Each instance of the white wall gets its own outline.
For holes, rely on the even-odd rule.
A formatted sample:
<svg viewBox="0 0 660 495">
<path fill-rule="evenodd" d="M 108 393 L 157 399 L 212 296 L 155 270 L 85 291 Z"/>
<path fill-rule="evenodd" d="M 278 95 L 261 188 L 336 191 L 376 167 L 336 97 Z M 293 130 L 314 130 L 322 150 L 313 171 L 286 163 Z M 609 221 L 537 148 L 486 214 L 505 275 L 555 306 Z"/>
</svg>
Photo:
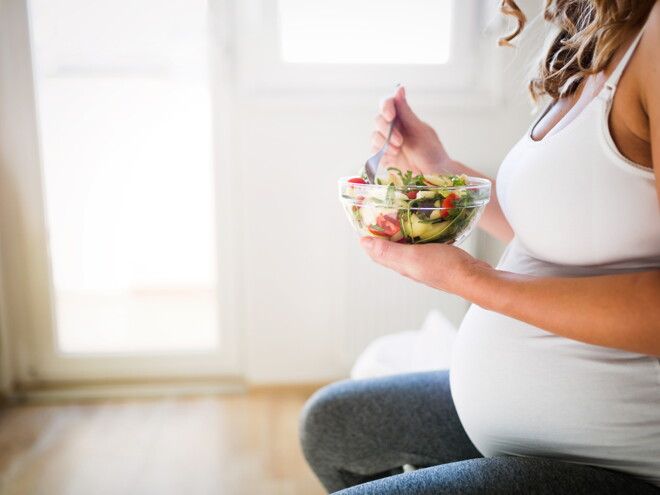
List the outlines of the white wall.
<svg viewBox="0 0 660 495">
<path fill-rule="evenodd" d="M 231 316 L 225 320 L 238 325 L 242 341 L 242 369 L 247 379 L 254 383 L 321 382 L 346 376 L 355 357 L 375 336 L 419 327 L 427 311 L 437 306 L 457 325 L 467 307 L 467 302 L 414 283 L 372 263 L 359 247 L 337 200 L 336 178 L 356 172 L 370 151 L 369 138 L 381 94 L 363 98 L 334 96 L 326 101 L 290 98 L 283 102 L 251 100 L 246 95 L 228 102 L 231 91 L 224 87 L 218 106 L 221 113 L 218 158 L 232 162 L 235 168 L 230 177 L 218 177 L 220 192 L 231 190 L 235 205 L 238 245 L 222 246 L 224 274 L 230 274 L 236 292 L 225 297 Z M 493 176 L 504 154 L 528 126 L 531 116 L 524 83 L 530 48 L 524 45 L 519 51 L 505 48 L 505 88 L 500 102 L 489 106 L 444 107 L 424 100 L 409 86 L 409 100 L 418 113 L 437 129 L 451 156 Z M 20 117 L 3 123 L 1 160 L 30 165 L 29 171 L 38 171 L 38 147 L 20 146 L 21 142 L 34 142 L 33 113 L 32 98 L 21 96 L 30 86 L 16 87 L 17 81 L 30 81 L 29 67 L 20 66 L 20 79 L 6 71 L 0 78 L 0 101 L 7 110 L 2 114 Z M 6 194 L 1 199 L 0 219 L 6 224 L 43 225 L 41 200 L 31 194 L 40 179 L 27 172 L 19 177 L 4 176 L 3 190 L 11 192 L 10 183 L 16 182 L 16 197 Z M 30 277 L 5 277 L 7 306 L 14 307 L 19 299 L 39 300 L 35 307 L 48 308 L 46 262 L 24 267 Z M 22 245 L 31 246 L 35 252 L 21 253 L 4 246 L 4 268 L 19 266 L 26 259 L 46 260 L 45 239 L 33 232 L 21 231 Z M 6 323 L 17 336 L 27 328 L 49 325 L 49 311 L 15 313 Z M 483 235 L 475 235 L 465 247 L 490 262 L 495 262 L 503 246 Z M 12 62 L 30 60 L 0 38 L 2 52 Z M 527 12 L 538 11 L 538 0 L 520 2 Z M 236 78 L 226 72 L 217 79 L 227 85 Z M 30 222 L 16 220 L 15 210 L 28 215 Z M 29 376 L 28 369 L 16 369 L 18 376 Z M 31 136 L 31 140 L 12 138 L 16 134 Z M 20 3 L 13 0 L 2 0 L 14 8 Z M 26 351 L 14 345 L 13 354 Z"/>
<path fill-rule="evenodd" d="M 358 246 L 357 237 L 350 229 L 337 200 L 336 178 L 354 173 L 361 166 L 369 151 L 369 138 L 381 94 L 357 103 L 338 104 L 335 94 L 331 104 L 267 104 L 242 99 L 237 108 L 239 125 L 235 153 L 243 177 L 241 210 L 244 288 L 241 320 L 246 342 L 245 375 L 252 382 L 272 382 L 323 381 L 345 376 L 356 356 L 373 336 L 419 327 L 427 310 L 434 306 L 442 309 L 457 325 L 467 306 L 463 300 L 415 284 L 372 263 Z M 501 103 L 488 107 L 445 108 L 417 105 L 415 92 L 409 88 L 408 99 L 419 114 L 436 128 L 450 154 L 455 158 L 494 176 L 503 157 L 530 124 L 531 108 L 525 91 L 527 67 L 533 47 L 524 46 L 519 50 L 501 48 L 507 52 L 504 66 L 506 83 Z M 496 261 L 504 246 L 484 234 L 478 237 L 476 252 L 491 263 Z M 520 3 L 530 15 L 538 11 L 537 0 Z"/>
</svg>

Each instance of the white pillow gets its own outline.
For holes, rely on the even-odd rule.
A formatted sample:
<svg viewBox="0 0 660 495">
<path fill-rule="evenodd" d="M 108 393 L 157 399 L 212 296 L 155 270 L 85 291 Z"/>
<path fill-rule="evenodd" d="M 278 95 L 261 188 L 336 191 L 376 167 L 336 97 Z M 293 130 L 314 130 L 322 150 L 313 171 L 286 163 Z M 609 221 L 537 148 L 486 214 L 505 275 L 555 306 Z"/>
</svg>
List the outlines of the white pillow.
<svg viewBox="0 0 660 495">
<path fill-rule="evenodd" d="M 451 322 L 438 310 L 431 310 L 427 316 L 420 330 L 405 331 L 380 337 L 369 344 L 356 361 L 351 371 L 351 378 L 356 379 L 419 371 L 448 369 L 451 358 L 451 353 L 457 330 Z"/>
</svg>

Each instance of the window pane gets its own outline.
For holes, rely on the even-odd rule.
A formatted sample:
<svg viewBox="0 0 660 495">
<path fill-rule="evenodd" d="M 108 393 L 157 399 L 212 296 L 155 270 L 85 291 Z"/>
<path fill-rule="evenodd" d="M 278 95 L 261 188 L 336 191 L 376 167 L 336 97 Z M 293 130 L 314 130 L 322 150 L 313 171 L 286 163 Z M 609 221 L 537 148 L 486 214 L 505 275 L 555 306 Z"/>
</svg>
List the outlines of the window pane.
<svg viewBox="0 0 660 495">
<path fill-rule="evenodd" d="M 452 0 L 323 0 L 278 0 L 279 12 L 281 55 L 286 62 L 299 63 L 352 63 L 375 64 L 443 64 L 449 60 L 451 34 Z"/>
<path fill-rule="evenodd" d="M 206 0 L 30 0 L 31 18 L 46 203 L 55 294 L 59 348 L 64 353 L 117 353 L 210 350 L 218 346 L 216 299 L 213 175 L 211 158 L 210 103 L 206 62 Z"/>
</svg>

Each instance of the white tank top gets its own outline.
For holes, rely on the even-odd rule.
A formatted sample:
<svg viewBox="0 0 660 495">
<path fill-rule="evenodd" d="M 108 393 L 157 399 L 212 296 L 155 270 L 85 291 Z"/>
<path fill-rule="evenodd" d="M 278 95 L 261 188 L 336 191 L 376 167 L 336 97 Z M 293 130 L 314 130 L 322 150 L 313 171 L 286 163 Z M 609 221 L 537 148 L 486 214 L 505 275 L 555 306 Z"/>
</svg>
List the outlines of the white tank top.
<svg viewBox="0 0 660 495">
<path fill-rule="evenodd" d="M 520 321 L 472 305 L 462 323 L 453 352 L 450 386 L 460 419 L 472 441 L 484 456 L 513 455 L 549 457 L 622 471 L 660 486 L 660 363 L 658 358 L 584 343 L 561 337 Z M 625 158 L 616 147 L 607 126 L 613 97 L 622 73 L 642 36 L 641 31 L 599 95 L 568 125 L 537 142 L 531 136 L 536 122 L 504 160 L 498 175 L 498 196 L 515 236 L 497 267 L 505 271 L 544 277 L 579 277 L 630 272 L 660 268 L 660 213 L 653 172 Z"/>
</svg>

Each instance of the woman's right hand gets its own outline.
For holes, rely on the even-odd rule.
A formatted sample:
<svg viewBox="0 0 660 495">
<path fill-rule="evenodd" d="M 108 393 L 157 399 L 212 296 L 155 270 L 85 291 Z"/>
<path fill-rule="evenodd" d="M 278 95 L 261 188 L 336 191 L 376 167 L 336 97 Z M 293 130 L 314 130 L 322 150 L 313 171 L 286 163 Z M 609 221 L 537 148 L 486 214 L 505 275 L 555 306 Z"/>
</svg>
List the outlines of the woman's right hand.
<svg viewBox="0 0 660 495">
<path fill-rule="evenodd" d="M 389 123 L 396 117 L 395 125 L 388 150 L 381 160 L 381 168 L 394 167 L 404 170 L 410 170 L 417 174 L 464 174 L 477 177 L 487 177 L 472 169 L 450 158 L 434 130 L 427 124 L 420 120 L 407 103 L 404 88 L 399 86 L 393 95 L 381 101 L 381 111 L 376 120 L 377 129 L 372 136 L 372 153 L 376 152 L 383 147 Z M 491 199 L 480 221 L 480 226 L 489 233 L 505 242 L 509 242 L 513 237 L 514 233 L 503 213 L 498 200 L 495 181 L 492 181 Z"/>
<path fill-rule="evenodd" d="M 376 129 L 372 135 L 372 154 L 381 149 L 385 141 L 389 124 L 393 118 L 397 118 L 392 134 L 389 147 L 381 162 L 383 168 L 394 167 L 404 170 L 410 170 L 417 174 L 446 173 L 455 173 L 453 163 L 432 127 L 420 120 L 410 107 L 406 99 L 404 87 L 398 87 L 394 95 L 381 101 L 381 111 L 376 120 Z"/>
</svg>

